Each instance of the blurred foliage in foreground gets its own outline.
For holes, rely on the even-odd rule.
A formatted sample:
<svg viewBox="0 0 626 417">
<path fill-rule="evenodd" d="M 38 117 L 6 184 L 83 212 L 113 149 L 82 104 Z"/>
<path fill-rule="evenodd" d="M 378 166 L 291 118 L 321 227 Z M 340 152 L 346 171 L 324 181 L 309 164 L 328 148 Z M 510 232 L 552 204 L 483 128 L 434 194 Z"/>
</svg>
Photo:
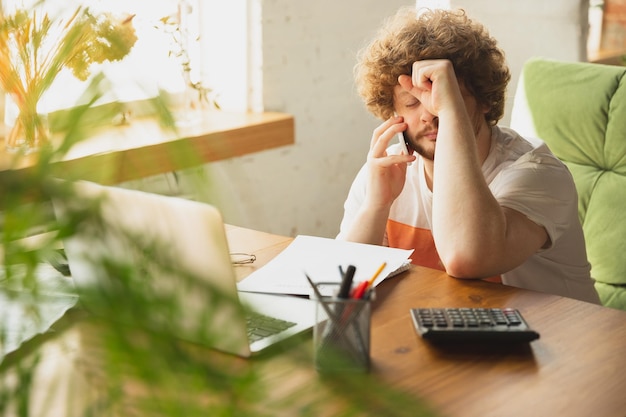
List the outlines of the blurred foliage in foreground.
<svg viewBox="0 0 626 417">
<path fill-rule="evenodd" d="M 295 339 L 263 357 L 246 360 L 206 349 L 199 345 L 182 342 L 176 338 L 176 319 L 186 307 L 175 294 L 157 296 L 142 285 L 145 271 L 159 269 L 176 275 L 184 286 L 206 295 L 206 316 L 196 318 L 202 323 L 220 303 L 234 303 L 231 299 L 182 271 L 168 271 L 167 242 L 153 242 L 153 247 L 137 264 L 124 264 L 112 259 L 101 259 L 104 268 L 116 284 L 81 294 L 78 303 L 46 331 L 26 342 L 19 349 L 0 357 L 0 415 L 25 417 L 46 416 L 253 416 L 410 416 L 433 415 L 419 400 L 390 389 L 373 375 L 335 375 L 322 378 L 312 369 L 310 338 Z M 98 201 L 84 201 L 67 222 L 58 222 L 51 209 L 50 199 L 74 199 L 71 173 L 60 181 L 52 166 L 76 143 L 87 137 L 92 125 L 85 123 L 86 116 L 106 87 L 106 79 L 96 76 L 83 97 L 83 105 L 63 114 L 61 143 L 39 150 L 36 166 L 27 171 L 4 175 L 0 185 L 0 236 L 3 252 L 0 290 L 1 300 L 22 305 L 23 317 L 7 317 L 6 305 L 0 304 L 0 348 L 16 335 L 8 333 L 7 322 L 38 323 L 47 313 L 44 307 L 54 298 L 70 299 L 75 295 L 71 279 L 60 274 L 49 274 L 51 262 L 59 253 L 63 239 L 83 227 L 85 220 L 98 215 Z M 165 130 L 174 126 L 165 102 L 157 99 L 151 103 Z M 196 182 L 197 187 L 208 187 L 208 178 Z M 190 149 L 187 158 L 195 157 Z M 130 244 L 137 241 L 129 235 Z M 209 339 L 220 335 L 204 335 Z"/>
</svg>

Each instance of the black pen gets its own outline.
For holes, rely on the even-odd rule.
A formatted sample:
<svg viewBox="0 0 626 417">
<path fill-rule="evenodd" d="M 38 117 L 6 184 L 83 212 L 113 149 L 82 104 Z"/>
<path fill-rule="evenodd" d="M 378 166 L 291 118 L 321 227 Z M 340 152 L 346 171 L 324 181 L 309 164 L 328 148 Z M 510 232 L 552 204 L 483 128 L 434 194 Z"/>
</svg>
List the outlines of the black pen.
<svg viewBox="0 0 626 417">
<path fill-rule="evenodd" d="M 340 287 L 338 294 L 338 298 L 345 299 L 349 298 L 353 280 L 356 269 L 354 265 L 348 265 L 346 272 L 342 274 L 342 279 Z M 341 266 L 339 271 L 342 271 Z"/>
</svg>

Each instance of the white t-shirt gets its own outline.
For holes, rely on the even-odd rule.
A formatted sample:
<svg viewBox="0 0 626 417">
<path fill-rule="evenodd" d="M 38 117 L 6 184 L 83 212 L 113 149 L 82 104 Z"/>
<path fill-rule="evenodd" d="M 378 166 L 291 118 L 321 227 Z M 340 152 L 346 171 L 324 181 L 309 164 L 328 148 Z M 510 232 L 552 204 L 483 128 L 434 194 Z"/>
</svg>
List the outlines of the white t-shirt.
<svg viewBox="0 0 626 417">
<path fill-rule="evenodd" d="M 587 260 L 584 238 L 577 210 L 577 194 L 571 174 L 565 165 L 554 156 L 544 143 L 534 146 L 512 130 L 495 126 L 492 130 L 492 142 L 489 154 L 482 166 L 483 173 L 491 191 L 500 204 L 520 212 L 536 223 L 544 227 L 550 238 L 550 246 L 535 253 L 520 266 L 501 275 L 502 282 L 508 285 L 565 296 L 600 304 L 590 276 L 590 266 Z M 431 231 L 432 193 L 426 183 L 422 158 L 418 157 L 417 162 L 408 167 L 405 185 L 400 195 L 392 205 L 386 229 L 384 245 L 415 250 L 412 263 L 444 270 L 437 253 Z M 367 181 L 367 165 L 363 165 L 354 181 L 344 206 L 344 216 L 337 238 L 341 238 L 350 225 L 364 200 Z M 390 154 L 400 153 L 399 145 L 393 145 L 386 151 Z"/>
</svg>

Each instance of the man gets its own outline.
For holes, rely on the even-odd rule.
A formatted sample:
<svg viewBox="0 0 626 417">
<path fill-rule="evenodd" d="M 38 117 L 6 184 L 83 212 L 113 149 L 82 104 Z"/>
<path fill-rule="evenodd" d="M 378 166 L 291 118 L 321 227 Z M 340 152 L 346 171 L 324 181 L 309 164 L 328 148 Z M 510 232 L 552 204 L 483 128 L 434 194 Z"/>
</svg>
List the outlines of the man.
<svg viewBox="0 0 626 417">
<path fill-rule="evenodd" d="M 345 210 L 338 239 L 415 249 L 412 263 L 445 270 L 452 277 L 488 279 L 511 285 L 599 303 L 590 275 L 582 230 L 577 213 L 577 193 L 569 170 L 543 145 L 535 147 L 512 130 L 495 126 L 503 113 L 505 92 L 510 76 L 503 54 L 483 26 L 469 19 L 463 11 L 419 10 L 406 8 L 388 20 L 375 39 L 361 52 L 355 72 L 358 89 L 369 110 L 384 121 L 373 133 L 366 163 L 356 177 L 344 206 Z M 404 135 L 410 154 L 403 153 L 399 144 L 390 145 L 399 133 Z"/>
</svg>

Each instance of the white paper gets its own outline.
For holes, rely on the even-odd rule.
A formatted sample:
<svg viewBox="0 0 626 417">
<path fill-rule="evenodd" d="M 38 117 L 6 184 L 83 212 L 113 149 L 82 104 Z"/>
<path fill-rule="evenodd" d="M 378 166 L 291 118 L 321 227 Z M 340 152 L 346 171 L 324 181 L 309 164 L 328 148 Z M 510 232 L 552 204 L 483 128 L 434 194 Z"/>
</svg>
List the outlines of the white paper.
<svg viewBox="0 0 626 417">
<path fill-rule="evenodd" d="M 307 274 L 315 284 L 320 282 L 341 283 L 340 266 L 345 270 L 350 265 L 354 265 L 356 270 L 353 282 L 356 283 L 370 279 L 385 261 L 386 265 L 374 283 L 374 287 L 397 270 L 405 266 L 413 250 L 408 250 L 350 242 L 327 238 L 298 235 L 286 249 L 268 263 L 238 283 L 238 289 L 242 291 L 300 295 L 310 295 L 312 291 L 311 287 L 306 278 Z"/>
</svg>

